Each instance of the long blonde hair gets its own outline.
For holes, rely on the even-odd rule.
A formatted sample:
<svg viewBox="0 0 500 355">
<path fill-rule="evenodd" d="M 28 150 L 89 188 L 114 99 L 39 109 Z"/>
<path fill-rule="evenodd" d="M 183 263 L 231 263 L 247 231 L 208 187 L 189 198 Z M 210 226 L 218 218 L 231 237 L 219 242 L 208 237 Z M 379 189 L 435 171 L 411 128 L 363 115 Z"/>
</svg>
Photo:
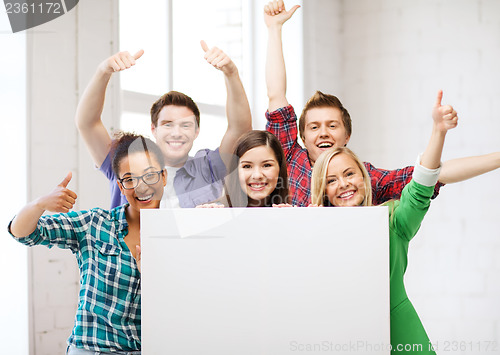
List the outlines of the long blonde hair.
<svg viewBox="0 0 500 355">
<path fill-rule="evenodd" d="M 360 160 L 349 148 L 343 147 L 329 149 L 322 153 L 316 161 L 313 169 L 311 185 L 311 203 L 320 206 L 331 206 L 331 205 L 325 193 L 326 189 L 326 177 L 329 163 L 334 156 L 341 154 L 345 154 L 352 158 L 362 172 L 365 188 L 365 197 L 361 206 L 372 206 L 372 194 L 371 179 L 364 165 Z"/>
</svg>

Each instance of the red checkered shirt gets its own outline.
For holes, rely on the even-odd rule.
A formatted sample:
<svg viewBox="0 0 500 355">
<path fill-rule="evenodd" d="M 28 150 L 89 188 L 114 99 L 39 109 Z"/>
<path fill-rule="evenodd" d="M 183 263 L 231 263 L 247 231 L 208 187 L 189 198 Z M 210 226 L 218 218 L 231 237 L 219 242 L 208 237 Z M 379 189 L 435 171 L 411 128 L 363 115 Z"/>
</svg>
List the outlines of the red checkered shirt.
<svg viewBox="0 0 500 355">
<path fill-rule="evenodd" d="M 299 145 L 297 138 L 298 134 L 297 123 L 297 118 L 293 107 L 290 105 L 279 109 L 270 113 L 266 112 L 267 123 L 266 130 L 275 135 L 281 143 L 286 157 L 288 170 L 290 195 L 292 204 L 298 206 L 308 206 L 310 202 L 312 168 L 310 162 L 306 149 Z M 373 195 L 373 204 L 378 205 L 392 199 L 399 199 L 404 186 L 410 182 L 413 171 L 413 166 L 395 170 L 385 170 L 375 168 L 372 164 L 365 162 L 364 164 L 371 178 Z M 437 196 L 442 185 L 439 182 L 436 186 L 433 198 Z"/>
</svg>

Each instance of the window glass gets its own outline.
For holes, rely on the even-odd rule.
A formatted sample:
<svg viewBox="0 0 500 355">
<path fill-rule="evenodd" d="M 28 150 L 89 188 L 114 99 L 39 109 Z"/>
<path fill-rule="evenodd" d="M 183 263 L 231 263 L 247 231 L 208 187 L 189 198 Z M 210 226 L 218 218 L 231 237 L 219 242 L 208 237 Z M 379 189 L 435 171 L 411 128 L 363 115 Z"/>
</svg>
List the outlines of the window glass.
<svg viewBox="0 0 500 355">
<path fill-rule="evenodd" d="M 144 136 L 154 140 L 151 131 L 151 122 L 150 115 L 147 113 L 144 114 L 125 111 L 122 113 L 121 120 L 121 125 L 120 129 L 127 132 L 133 132 Z"/>
<path fill-rule="evenodd" d="M 208 64 L 203 57 L 204 53 L 200 44 L 200 40 L 205 40 L 209 48 L 216 46 L 228 54 L 239 68 L 241 64 L 243 43 L 242 32 L 242 6 L 240 0 L 196 1 L 173 0 L 173 50 L 173 85 L 175 90 L 183 92 L 192 97 L 194 101 L 217 105 L 225 105 L 226 95 L 223 73 Z"/>
<path fill-rule="evenodd" d="M 193 147 L 191 151 L 191 155 L 194 155 L 198 150 L 208 148 L 214 150 L 219 146 L 222 139 L 226 131 L 227 127 L 227 122 L 226 118 L 217 115 L 213 115 L 207 114 L 202 112 L 200 116 L 200 132 L 197 138 L 194 142 Z"/>
<path fill-rule="evenodd" d="M 119 36 L 120 40 L 120 51 L 129 51 L 132 55 L 142 48 L 146 52 L 137 62 L 136 66 L 120 73 L 121 88 L 125 90 L 151 94 L 159 96 L 168 91 L 168 68 L 167 51 L 168 47 L 167 6 L 167 2 L 163 0 L 143 0 L 139 1 L 121 0 L 119 4 L 120 18 Z"/>
</svg>

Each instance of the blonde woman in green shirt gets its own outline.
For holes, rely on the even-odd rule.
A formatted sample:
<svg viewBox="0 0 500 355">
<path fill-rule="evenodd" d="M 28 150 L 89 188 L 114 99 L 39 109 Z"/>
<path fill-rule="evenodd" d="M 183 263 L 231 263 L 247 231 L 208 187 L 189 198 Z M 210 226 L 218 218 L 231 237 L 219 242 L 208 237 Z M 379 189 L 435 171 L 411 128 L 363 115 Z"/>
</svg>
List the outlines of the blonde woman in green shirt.
<svg viewBox="0 0 500 355">
<path fill-rule="evenodd" d="M 432 194 L 439 175 L 441 155 L 447 131 L 457 126 L 458 116 L 451 106 L 441 106 L 442 92 L 440 90 L 432 114 L 434 123 L 431 137 L 428 146 L 415 165 L 412 181 L 404 188 L 400 200 L 386 202 L 389 207 L 390 221 L 390 299 L 391 345 L 395 352 L 410 354 L 435 354 L 428 337 L 418 316 L 407 296 L 404 285 L 404 275 L 407 265 L 407 257 L 409 242 L 416 234 L 429 207 Z M 363 164 L 350 149 L 343 147 L 332 149 L 321 154 L 314 167 L 312 177 L 312 203 L 319 206 L 371 206 L 372 202 L 370 177 Z"/>
</svg>

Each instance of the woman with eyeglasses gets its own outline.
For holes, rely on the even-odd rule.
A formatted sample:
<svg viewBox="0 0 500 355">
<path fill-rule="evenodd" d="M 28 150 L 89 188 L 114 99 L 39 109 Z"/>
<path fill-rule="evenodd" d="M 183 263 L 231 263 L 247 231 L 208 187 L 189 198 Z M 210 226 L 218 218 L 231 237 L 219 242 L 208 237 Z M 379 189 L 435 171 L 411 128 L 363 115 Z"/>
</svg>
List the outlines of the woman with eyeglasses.
<svg viewBox="0 0 500 355">
<path fill-rule="evenodd" d="M 68 340 L 67 354 L 140 354 L 141 346 L 141 316 L 140 267 L 140 210 L 159 207 L 166 181 L 162 151 L 152 141 L 141 136 L 126 133 L 114 142 L 114 150 L 113 167 L 120 190 L 126 196 L 128 203 L 110 210 L 96 208 L 86 211 L 70 211 L 78 196 L 66 187 L 71 179 L 71 173 L 49 194 L 41 197 L 26 205 L 9 224 L 9 231 L 19 242 L 29 246 L 40 245 L 70 249 L 77 259 L 80 272 L 80 282 L 79 301 L 73 330 Z M 45 211 L 64 212 L 53 215 L 41 216 Z"/>
</svg>

